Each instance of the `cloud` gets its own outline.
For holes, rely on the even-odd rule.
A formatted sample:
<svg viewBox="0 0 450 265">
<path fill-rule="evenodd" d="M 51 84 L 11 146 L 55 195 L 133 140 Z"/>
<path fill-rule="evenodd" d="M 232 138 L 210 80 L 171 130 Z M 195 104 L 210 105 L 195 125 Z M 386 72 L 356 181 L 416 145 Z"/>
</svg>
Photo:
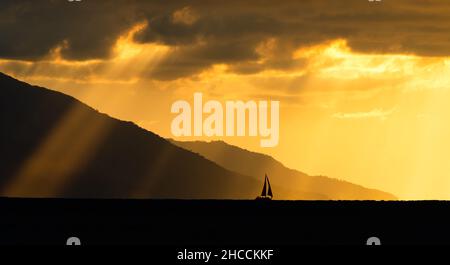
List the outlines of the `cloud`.
<svg viewBox="0 0 450 265">
<path fill-rule="evenodd" d="M 172 20 L 174 24 L 180 24 L 191 25 L 196 22 L 198 18 L 191 8 L 188 6 L 174 12 L 172 16 Z"/>
<path fill-rule="evenodd" d="M 0 31 L 2 35 L 0 42 L 0 57 L 10 59 L 39 60 L 46 56 L 54 49 L 60 47 L 63 58 L 74 60 L 82 60 L 102 58 L 108 57 L 115 42 L 119 36 L 136 22 L 132 10 L 125 5 L 119 8 L 111 1 L 85 1 L 78 5 L 64 1 L 19 1 L 5 0 L 0 3 Z"/>
<path fill-rule="evenodd" d="M 78 60 L 107 59 L 113 56 L 113 49 L 118 38 L 138 23 L 147 22 L 147 27 L 136 34 L 134 40 L 141 44 L 155 43 L 172 47 L 172 51 L 150 72 L 143 74 L 152 78 L 165 80 L 192 76 L 216 64 L 228 64 L 231 71 L 241 74 L 250 74 L 272 69 L 288 71 L 298 66 L 298 62 L 292 56 L 296 49 L 338 39 L 345 39 L 353 51 L 367 53 L 395 53 L 416 54 L 422 56 L 450 56 L 450 40 L 447 36 L 450 29 L 450 2 L 435 0 L 407 0 L 385 1 L 375 4 L 359 0 L 340 1 L 326 0 L 296 1 L 262 1 L 257 4 L 253 1 L 172 1 L 168 2 L 135 0 L 99 1 L 85 1 L 76 4 L 65 1 L 1 0 L 0 5 L 0 58 L 39 61 L 47 57 L 54 49 L 60 49 L 61 55 L 65 60 Z M 274 44 L 266 50 L 260 48 L 270 42 Z"/>
<path fill-rule="evenodd" d="M 378 109 L 373 109 L 373 110 L 366 112 L 361 112 L 341 113 L 341 112 L 333 114 L 332 117 L 334 118 L 346 120 L 351 119 L 373 119 L 373 118 L 382 120 L 386 120 L 389 116 L 395 112 L 395 109 L 388 110 Z"/>
</svg>

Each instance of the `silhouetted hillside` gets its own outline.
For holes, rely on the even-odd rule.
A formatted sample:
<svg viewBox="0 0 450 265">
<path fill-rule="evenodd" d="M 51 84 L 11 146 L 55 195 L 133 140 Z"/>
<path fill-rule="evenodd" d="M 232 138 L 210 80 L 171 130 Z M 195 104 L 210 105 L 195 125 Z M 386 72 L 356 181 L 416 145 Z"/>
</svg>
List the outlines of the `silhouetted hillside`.
<svg viewBox="0 0 450 265">
<path fill-rule="evenodd" d="M 286 169 L 278 162 L 266 156 L 262 160 L 260 155 L 221 143 L 222 148 L 216 149 L 223 151 L 225 147 L 231 148 L 221 160 L 203 150 L 202 154 L 215 162 L 174 145 L 168 141 L 129 122 L 121 121 L 102 114 L 73 98 L 58 92 L 26 84 L 0 73 L 1 114 L 0 171 L 0 196 L 21 197 L 92 198 L 174 198 L 197 199 L 254 199 L 261 191 L 264 172 L 269 172 L 276 199 L 392 199 L 391 195 L 351 184 L 321 177 L 310 177 L 296 171 Z M 240 161 L 243 168 L 231 161 Z M 259 168 L 257 163 L 267 166 Z"/>
<path fill-rule="evenodd" d="M 168 198 L 253 199 L 260 193 L 263 181 L 229 171 L 198 155 L 174 145 L 164 139 L 129 122 L 121 121 L 100 113 L 75 99 L 61 93 L 23 83 L 0 73 L 1 114 L 0 179 L 0 196 L 21 197 L 106 198 Z M 275 186 L 280 195 L 291 192 Z"/>
<path fill-rule="evenodd" d="M 305 198 L 294 197 L 289 199 L 310 199 L 319 200 L 325 198 L 336 200 L 392 200 L 396 199 L 394 195 L 377 190 L 364 188 L 364 187 L 347 182 L 322 176 L 310 176 L 301 172 L 287 168 L 283 164 L 271 157 L 263 154 L 248 151 L 235 146 L 230 145 L 222 141 L 204 142 L 199 141 L 183 142 L 175 141 L 171 140 L 174 144 L 197 153 L 227 169 L 243 174 L 260 178 L 266 173 L 268 174 L 272 183 L 279 186 L 286 187 L 304 192 L 308 192 L 309 196 Z"/>
</svg>

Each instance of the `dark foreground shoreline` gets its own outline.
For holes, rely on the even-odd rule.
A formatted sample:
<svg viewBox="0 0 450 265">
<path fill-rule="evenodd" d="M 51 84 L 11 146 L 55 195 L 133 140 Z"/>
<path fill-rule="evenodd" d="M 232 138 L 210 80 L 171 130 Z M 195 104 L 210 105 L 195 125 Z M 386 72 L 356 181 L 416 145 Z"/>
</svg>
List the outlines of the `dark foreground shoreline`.
<svg viewBox="0 0 450 265">
<path fill-rule="evenodd" d="M 378 236 L 384 245 L 409 244 L 450 244 L 450 202 L 442 201 L 413 201 L 409 202 L 397 201 L 382 202 L 370 201 L 280 201 L 186 200 L 101 200 L 79 199 L 18 199 L 0 198 L 0 244 L 23 244 L 64 245 L 67 239 L 72 236 L 80 237 L 84 245 L 107 244 L 181 246 L 277 246 L 318 245 L 364 245 L 369 237 Z"/>
</svg>

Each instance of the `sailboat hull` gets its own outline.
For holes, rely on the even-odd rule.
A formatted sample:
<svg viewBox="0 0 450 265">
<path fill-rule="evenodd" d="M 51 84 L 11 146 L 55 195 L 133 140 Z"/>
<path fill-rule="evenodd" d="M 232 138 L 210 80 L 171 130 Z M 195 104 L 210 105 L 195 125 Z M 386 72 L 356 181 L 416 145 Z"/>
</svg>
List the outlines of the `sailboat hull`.
<svg viewBox="0 0 450 265">
<path fill-rule="evenodd" d="M 258 200 L 265 201 L 269 201 L 272 200 L 272 197 L 266 196 L 259 196 L 255 199 Z"/>
</svg>

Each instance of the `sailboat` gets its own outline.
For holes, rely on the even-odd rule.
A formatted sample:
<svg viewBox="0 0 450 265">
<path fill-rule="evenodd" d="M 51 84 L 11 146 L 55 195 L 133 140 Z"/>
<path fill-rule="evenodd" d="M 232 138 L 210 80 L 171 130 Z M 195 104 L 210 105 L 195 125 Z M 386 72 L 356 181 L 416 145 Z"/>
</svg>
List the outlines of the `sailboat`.
<svg viewBox="0 0 450 265">
<path fill-rule="evenodd" d="M 268 177 L 266 173 L 263 189 L 261 195 L 256 198 L 256 200 L 272 200 L 273 196 L 272 190 L 271 187 Z"/>
</svg>

